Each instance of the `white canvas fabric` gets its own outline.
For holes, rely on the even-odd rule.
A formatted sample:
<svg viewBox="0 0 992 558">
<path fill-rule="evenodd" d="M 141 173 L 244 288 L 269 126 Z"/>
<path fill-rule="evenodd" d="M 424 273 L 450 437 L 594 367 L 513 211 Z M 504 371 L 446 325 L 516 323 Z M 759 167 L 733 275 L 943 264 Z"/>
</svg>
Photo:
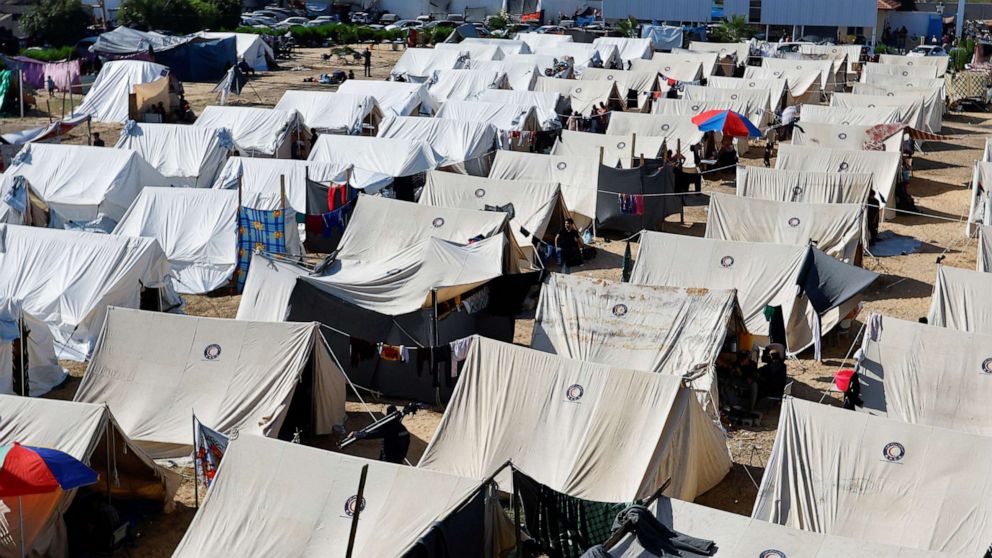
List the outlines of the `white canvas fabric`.
<svg viewBox="0 0 992 558">
<path fill-rule="evenodd" d="M 231 442 L 218 471 L 217 478 L 173 556 L 177 558 L 199 558 L 205 556 L 234 556 L 258 558 L 266 556 L 331 557 L 345 556 L 353 521 L 352 513 L 363 466 L 368 468 L 360 518 L 354 545 L 354 556 L 401 557 L 436 522 L 444 519 L 480 490 L 480 481 L 410 467 L 369 460 L 296 444 L 246 435 Z M 267 506 L 257 506 L 258 502 L 268 502 Z"/>
<path fill-rule="evenodd" d="M 193 125 L 198 127 L 223 128 L 230 130 L 235 144 L 240 154 L 244 156 L 290 158 L 291 150 L 292 132 L 308 134 L 298 112 L 243 106 L 212 106 L 206 106 Z"/>
<path fill-rule="evenodd" d="M 321 163 L 336 168 L 345 168 L 350 165 L 354 165 L 348 181 L 351 186 L 372 193 L 391 183 L 394 178 L 411 176 L 437 168 L 439 164 L 437 156 L 423 137 L 414 139 L 353 136 L 321 135 L 311 150 L 308 160 L 312 163 Z"/>
<path fill-rule="evenodd" d="M 766 80 L 786 80 L 789 97 L 786 104 L 792 105 L 804 103 L 814 103 L 820 101 L 821 90 L 821 73 L 817 70 L 796 70 L 795 67 L 775 69 L 755 66 L 746 66 L 743 78 L 751 81 L 759 79 Z"/>
<path fill-rule="evenodd" d="M 798 44 L 799 52 L 786 52 L 780 51 L 776 53 L 775 58 L 793 61 L 828 61 L 831 63 L 830 76 L 828 82 L 834 85 L 833 90 L 841 90 L 846 84 L 846 80 L 847 74 L 846 70 L 847 64 L 845 54 L 841 52 L 835 53 L 812 53 L 802 52 L 804 44 Z M 809 45 L 811 48 L 815 45 Z"/>
<path fill-rule="evenodd" d="M 437 70 L 448 70 L 462 67 L 467 63 L 468 55 L 458 50 L 438 50 L 430 48 L 406 48 L 390 72 L 393 78 L 402 77 L 408 82 L 421 83 L 432 81 Z"/>
<path fill-rule="evenodd" d="M 901 164 L 901 156 L 900 152 L 840 150 L 809 146 L 801 146 L 780 144 L 775 169 L 849 173 L 869 173 L 873 175 L 872 184 L 880 203 L 888 207 L 894 207 L 895 201 L 892 193 Z M 891 218 L 894 212 L 882 212 L 884 217 Z"/>
<path fill-rule="evenodd" d="M 621 60 L 625 62 L 635 59 L 651 59 L 654 54 L 654 48 L 651 38 L 608 37 L 599 37 L 593 40 L 593 46 L 599 48 L 606 46 L 613 46 L 617 48 L 618 54 Z"/>
<path fill-rule="evenodd" d="M 738 65 L 746 65 L 750 52 L 750 44 L 746 42 L 736 43 L 722 43 L 695 41 L 691 41 L 688 46 L 688 50 L 696 52 L 715 52 L 722 57 L 730 56 L 732 54 L 736 56 Z"/>
<path fill-rule="evenodd" d="M 631 71 L 655 71 L 666 77 L 676 79 L 680 81 L 694 81 L 714 74 L 718 66 L 719 54 L 714 52 L 702 52 L 683 51 L 670 53 L 657 53 L 649 60 L 631 60 Z M 694 72 L 686 72 L 698 63 L 698 77 L 692 77 Z"/>
<path fill-rule="evenodd" d="M 268 255 L 255 253 L 252 258 L 236 316 L 237 320 L 282 322 L 286 320 L 290 298 L 298 277 L 309 275 L 309 271 L 295 263 L 274 258 Z"/>
<path fill-rule="evenodd" d="M 552 155 L 576 158 L 591 158 L 599 161 L 602 148 L 602 164 L 616 168 L 618 164 L 623 168 L 633 168 L 635 160 L 642 156 L 647 159 L 661 158 L 666 138 L 662 136 L 628 135 L 607 135 L 595 133 L 563 130 L 551 151 Z M 668 147 L 674 151 L 677 146 L 673 143 Z"/>
<path fill-rule="evenodd" d="M 506 61 L 505 60 L 483 61 L 478 61 L 473 59 L 468 66 L 472 69 L 476 70 L 495 71 L 506 75 L 507 84 L 509 88 L 515 91 L 529 91 L 532 89 L 537 76 L 542 73 L 534 63 Z M 486 92 L 482 92 L 476 97 L 480 99 L 485 96 Z"/>
<path fill-rule="evenodd" d="M 790 87 L 795 87 L 790 78 L 812 74 L 818 74 L 819 80 L 819 90 L 824 91 L 833 91 L 838 85 L 835 80 L 834 63 L 830 60 L 801 60 L 777 58 L 763 58 L 761 68 L 771 70 L 773 74 L 778 73 L 777 78 L 785 78 L 790 81 Z M 805 83 L 805 77 L 799 80 Z M 801 96 L 794 93 L 793 96 Z"/>
<path fill-rule="evenodd" d="M 842 56 L 845 63 L 843 67 L 844 74 L 856 73 L 855 65 L 860 66 L 862 45 L 852 45 L 844 44 L 840 45 L 832 44 L 824 45 L 809 43 L 803 43 L 799 45 L 799 53 L 826 56 L 839 60 Z"/>
<path fill-rule="evenodd" d="M 943 116 L 946 111 L 945 99 L 946 95 L 943 88 L 917 87 L 884 87 L 870 84 L 856 83 L 853 87 L 853 93 L 857 95 L 871 95 L 901 98 L 923 98 L 923 119 L 927 126 L 927 130 L 939 133 L 942 127 Z"/>
<path fill-rule="evenodd" d="M 4 419 L 0 425 L 0 443 L 9 444 L 15 442 L 30 446 L 59 450 L 95 468 L 101 474 L 99 490 L 106 490 L 106 480 L 103 476 L 109 471 L 117 481 L 113 491 L 113 498 L 125 498 L 159 501 L 167 511 L 172 509 L 174 497 L 182 480 L 181 475 L 158 466 L 123 434 L 108 409 L 103 405 L 0 395 L 0 412 Z M 77 492 L 58 490 L 52 493 L 4 498 L 0 503 L 5 515 L 0 531 L 4 539 L 0 546 L 0 556 L 13 557 L 22 555 L 19 543 L 22 535 L 19 514 L 23 515 L 25 556 L 70 557 L 66 529 L 62 516 L 70 507 Z M 18 508 L 19 500 L 24 509 Z"/>
<path fill-rule="evenodd" d="M 895 91 L 905 88 L 933 90 L 936 89 L 941 91 L 942 95 L 946 93 L 946 81 L 942 78 L 923 78 L 916 76 L 892 76 L 880 74 L 867 75 L 860 83 L 854 85 L 856 89 L 859 86 L 870 86 L 879 87 Z"/>
<path fill-rule="evenodd" d="M 786 202 L 743 197 L 720 193 L 711 194 L 705 237 L 713 239 L 798 245 L 806 245 L 812 241 L 823 252 L 847 263 L 855 263 L 864 234 L 863 206 L 859 204 Z"/>
<path fill-rule="evenodd" d="M 207 188 L 212 184 L 217 173 L 224 164 L 233 145 L 231 139 L 230 131 L 222 128 L 215 129 L 177 124 L 149 124 L 130 121 L 124 127 L 115 147 L 135 151 L 146 161 L 175 186 Z"/>
<path fill-rule="evenodd" d="M 992 334 L 992 275 L 981 272 L 943 266 L 939 266 L 928 315 L 928 324 L 971 333 Z"/>
<path fill-rule="evenodd" d="M 24 146 L 4 173 L 0 185 L 0 197 L 15 185 L 16 177 L 23 177 L 32 193 L 40 198 L 64 220 L 87 222 L 103 217 L 117 222 L 145 186 L 170 186 L 172 181 L 157 171 L 136 152 L 126 149 L 113 149 L 76 145 L 33 143 Z M 0 222 L 23 223 L 23 217 L 7 204 L 0 202 Z"/>
<path fill-rule="evenodd" d="M 647 93 L 659 90 L 658 74 L 654 72 L 642 72 L 597 68 L 587 68 L 579 78 L 583 81 L 591 80 L 596 81 L 614 81 L 617 85 L 618 92 L 623 98 L 627 98 L 628 91 L 632 89 L 638 93 L 639 105 L 643 105 L 643 99 Z"/>
<path fill-rule="evenodd" d="M 149 62 L 124 60 L 105 62 L 89 91 L 79 106 L 73 111 L 73 115 L 89 115 L 95 122 L 121 123 L 129 118 L 129 96 L 133 91 L 133 86 L 148 83 L 167 77 L 169 73 L 169 67 Z"/>
<path fill-rule="evenodd" d="M 237 262 L 237 227 L 238 197 L 236 191 L 228 190 L 177 188 L 145 188 L 114 230 L 114 235 L 154 238 L 162 248 L 171 266 L 170 279 L 176 292 L 187 294 L 208 293 L 226 284 L 231 277 Z"/>
<path fill-rule="evenodd" d="M 565 204 L 580 228 L 588 227 L 595 216 L 598 182 L 598 158 L 556 156 L 500 150 L 496 155 L 488 178 L 507 180 L 522 180 L 548 182 L 556 182 L 560 185 Z"/>
<path fill-rule="evenodd" d="M 530 246 L 532 235 L 542 239 L 548 231 L 548 226 L 557 211 L 559 218 L 564 214 L 564 205 L 558 183 L 520 180 L 502 180 L 435 171 L 428 174 L 425 185 L 419 200 L 420 205 L 467 209 L 484 210 L 488 207 L 504 207 L 511 203 L 514 215 L 509 221 L 509 227 L 520 246 Z"/>
<path fill-rule="evenodd" d="M 887 54 L 883 54 L 879 56 L 879 63 L 886 65 L 909 66 L 931 66 L 936 68 L 936 78 L 944 77 L 949 65 L 949 56 L 928 56 L 922 57 Z"/>
<path fill-rule="evenodd" d="M 268 60 L 275 60 L 275 56 L 271 48 L 263 40 L 261 35 L 250 33 L 206 32 L 200 32 L 196 35 L 209 39 L 224 39 L 233 36 L 236 41 L 236 49 L 238 60 L 244 59 L 253 69 L 260 71 L 268 71 Z"/>
<path fill-rule="evenodd" d="M 637 134 L 639 142 L 641 137 L 659 139 L 663 139 L 667 142 L 668 148 L 674 152 L 681 143 L 681 154 L 685 157 L 684 164 L 685 168 L 694 168 L 695 164 L 692 152 L 692 147 L 702 141 L 703 133 L 691 120 L 692 116 L 672 114 L 646 114 L 630 112 L 615 112 L 611 114 L 606 134 L 610 136 L 623 136 Z"/>
<path fill-rule="evenodd" d="M 428 91 L 434 100 L 435 104 L 440 105 L 450 100 L 476 100 L 482 92 L 488 89 L 508 89 L 509 87 L 506 74 L 499 70 L 483 69 L 454 69 L 435 72 L 438 79 L 429 85 Z"/>
<path fill-rule="evenodd" d="M 506 39 L 500 38 L 466 38 L 457 44 L 468 45 L 491 45 L 498 46 L 506 54 L 525 54 L 530 53 L 527 43 L 521 40 Z"/>
<path fill-rule="evenodd" d="M 564 42 L 573 42 L 572 35 L 546 34 L 531 32 L 518 33 L 512 38 L 516 41 L 520 41 L 526 44 L 532 53 L 536 53 L 540 48 L 553 45 Z"/>
<path fill-rule="evenodd" d="M 717 484 L 731 468 L 725 435 L 703 410 L 691 391 L 676 377 L 562 358 L 551 354 L 475 336 L 456 389 L 435 434 L 417 467 L 482 480 L 508 460 L 539 482 L 555 490 L 578 498 L 617 502 L 650 495 L 670 476 L 672 481 L 665 494 L 690 500 Z"/>
<path fill-rule="evenodd" d="M 992 335 L 971 333 L 883 316 L 876 316 L 871 319 L 880 326 L 864 333 L 858 369 L 864 406 L 858 410 L 908 423 L 939 427 L 986 436 L 992 433 L 992 422 L 986 402 L 992 391 L 992 361 L 990 357 Z"/>
<path fill-rule="evenodd" d="M 552 56 L 560 60 L 570 56 L 573 60 L 573 68 L 577 74 L 581 74 L 585 68 L 595 66 L 607 68 L 621 67 L 624 63 L 620 58 L 618 49 L 615 45 L 607 44 L 597 45 L 585 43 L 567 42 L 559 42 L 538 47 L 531 46 L 532 52 L 539 55 Z"/>
<path fill-rule="evenodd" d="M 735 90 L 750 90 L 763 91 L 767 92 L 768 100 L 768 104 L 767 109 L 774 111 L 781 105 L 787 92 L 787 80 L 783 79 L 754 79 L 714 76 L 708 78 L 707 85 L 711 88 Z"/>
<path fill-rule="evenodd" d="M 734 290 L 657 287 L 614 282 L 571 275 L 552 273 L 542 288 L 535 318 L 531 348 L 577 360 L 606 364 L 622 363 L 629 368 L 677 376 L 693 376 L 689 384 L 700 396 L 700 402 L 716 414 L 719 404 L 714 364 L 728 337 L 745 331 L 743 319 Z"/>
<path fill-rule="evenodd" d="M 844 125 L 809 122 L 803 120 L 800 125 L 793 129 L 792 144 L 833 149 L 852 150 L 864 150 L 869 138 L 867 132 L 875 125 Z M 903 132 L 895 134 L 883 142 L 886 151 L 901 152 L 902 146 Z"/>
<path fill-rule="evenodd" d="M 9 299 L 0 303 L 0 320 L 15 325 L 17 333 L 13 338 L 0 335 L 0 394 L 14 394 L 14 370 L 15 360 L 12 342 L 24 335 L 27 339 L 26 346 L 28 386 L 28 395 L 35 397 L 43 395 L 59 385 L 67 378 L 68 374 L 60 365 L 55 351 L 54 340 L 48 327 L 44 322 L 23 312 L 19 305 Z"/>
<path fill-rule="evenodd" d="M 852 125 L 861 126 L 871 126 L 882 124 L 900 123 L 901 113 L 899 106 L 880 106 L 872 108 L 866 107 L 843 107 L 803 104 L 800 108 L 801 121 L 800 126 L 804 126 L 809 123 L 818 123 L 848 126 Z"/>
<path fill-rule="evenodd" d="M 577 114 L 590 115 L 601 102 L 609 105 L 611 100 L 623 101 L 626 95 L 621 96 L 614 81 L 606 80 L 595 81 L 591 80 L 571 80 L 538 76 L 534 91 L 556 93 L 570 100 L 571 109 Z"/>
<path fill-rule="evenodd" d="M 429 144 L 435 153 L 437 161 L 440 166 L 460 165 L 469 168 L 486 168 L 486 156 L 491 154 L 496 144 L 497 136 L 495 127 L 488 123 L 472 122 L 461 122 L 444 119 L 407 117 L 392 117 L 386 119 L 381 126 L 378 137 L 404 139 L 410 141 L 423 141 Z"/>
<path fill-rule="evenodd" d="M 924 98 L 920 96 L 907 97 L 903 96 L 869 95 L 836 92 L 832 95 L 830 106 L 846 109 L 857 108 L 897 107 L 899 111 L 899 117 L 898 122 L 917 129 L 934 132 L 939 132 L 939 128 L 935 130 L 931 129 L 924 106 Z"/>
<path fill-rule="evenodd" d="M 868 173 L 847 173 L 804 171 L 795 171 L 749 166 L 737 166 L 736 192 L 738 196 L 787 202 L 864 204 L 872 187 L 872 175 Z"/>
<path fill-rule="evenodd" d="M 861 81 L 866 82 L 874 76 L 882 76 L 921 79 L 934 79 L 938 77 L 939 67 L 925 64 L 914 65 L 874 63 L 869 62 L 864 65 L 862 69 L 862 76 Z M 923 60 L 928 57 L 913 58 L 916 60 Z"/>
<path fill-rule="evenodd" d="M 555 56 L 548 54 L 507 54 L 502 62 L 510 64 L 524 64 L 538 68 L 538 76 L 545 76 L 547 70 L 554 70 L 557 60 Z M 569 72 L 569 76 L 562 77 L 570 77 L 573 72 Z M 531 89 L 534 89 L 532 84 Z"/>
<path fill-rule="evenodd" d="M 745 99 L 722 101 L 692 101 L 684 99 L 674 99 L 662 98 L 653 101 L 651 111 L 653 115 L 661 115 L 684 116 L 690 118 L 711 110 L 730 110 L 746 116 L 753 106 Z"/>
<path fill-rule="evenodd" d="M 992 163 L 977 160 L 974 167 L 971 188 L 971 197 L 969 211 L 969 223 L 966 228 L 966 233 L 971 237 L 974 233 L 974 224 L 978 223 L 988 226 L 992 226 Z"/>
<path fill-rule="evenodd" d="M 242 205 L 262 209 L 276 209 L 280 207 L 280 188 L 284 181 L 285 187 L 286 204 L 297 212 L 306 212 L 306 180 L 328 184 L 343 184 L 349 181 L 349 167 L 332 162 L 242 157 L 230 157 L 213 184 L 213 189 L 226 189 L 237 190 L 240 184 L 242 195 Z M 342 136 L 330 135 L 319 138 L 318 145 L 323 138 L 342 138 Z"/>
<path fill-rule="evenodd" d="M 370 96 L 375 98 L 381 110 L 386 114 L 391 114 L 401 116 L 410 116 L 423 112 L 431 115 L 436 108 L 431 97 L 427 91 L 427 83 L 417 83 L 371 80 L 347 80 L 338 87 L 337 93 L 361 96 Z"/>
<path fill-rule="evenodd" d="M 445 43 L 439 42 L 434 47 L 435 50 L 452 50 L 457 51 L 468 56 L 469 61 L 495 61 L 502 60 L 506 53 L 497 45 L 493 44 L 455 43 Z"/>
<path fill-rule="evenodd" d="M 107 404 L 125 433 L 155 459 L 187 456 L 193 447 L 192 417 L 224 435 L 255 434 L 276 437 L 310 358 L 313 362 L 313 418 L 315 434 L 329 434 L 334 425 L 344 424 L 345 377 L 334 363 L 317 323 L 263 322 L 198 317 L 110 308 L 90 364 L 75 396 L 75 401 Z"/>
<path fill-rule="evenodd" d="M 738 112 L 747 116 L 750 121 L 760 127 L 768 123 L 771 119 L 772 114 L 769 110 L 771 93 L 767 90 L 753 89 L 722 89 L 718 88 L 692 85 L 685 85 L 683 89 L 683 100 L 690 102 L 702 102 L 728 105 L 737 107 L 739 103 L 744 103 L 743 110 Z"/>
<path fill-rule="evenodd" d="M 291 114 L 294 110 L 299 113 L 304 126 L 322 133 L 360 135 L 363 130 L 363 124 L 367 123 L 373 127 L 382 119 L 383 115 L 374 97 L 367 95 L 354 95 L 337 92 L 286 90 L 274 108 Z"/>
<path fill-rule="evenodd" d="M 978 226 L 979 233 L 978 236 L 979 242 L 977 262 L 977 271 L 984 272 L 992 272 L 992 227 L 988 226 Z"/>
<path fill-rule="evenodd" d="M 912 549 L 869 542 L 839 535 L 829 535 L 790 528 L 705 506 L 668 498 L 661 498 L 648 507 L 661 523 L 676 531 L 696 538 L 713 541 L 718 548 L 717 556 L 728 558 L 778 558 L 782 556 L 812 558 L 951 558 L 954 554 Z M 628 534 L 608 551 L 613 558 L 657 558 L 658 554 L 644 548 L 633 534 Z"/>
<path fill-rule="evenodd" d="M 11 301 L 25 314 L 44 322 L 51 331 L 59 358 L 83 361 L 89 354 L 102 325 L 105 309 L 110 305 L 139 307 L 142 286 L 149 288 L 166 287 L 169 265 L 161 248 L 154 239 L 7 225 L 0 225 L 0 234 L 4 247 L 0 252 L 0 300 Z"/>
<path fill-rule="evenodd" d="M 503 104 L 514 106 L 534 106 L 543 129 L 561 128 L 556 109 L 562 96 L 556 92 L 546 92 L 490 89 L 483 92 L 479 97 L 480 102 Z"/>
<path fill-rule="evenodd" d="M 984 466 L 992 452 L 992 438 L 897 421 L 787 397 L 783 402 L 776 439 L 751 517 L 791 527 L 826 534 L 841 534 L 869 542 L 948 552 L 960 556 L 978 556 L 987 549 L 992 527 L 987 520 L 992 511 L 987 495 L 992 487 Z"/>
<path fill-rule="evenodd" d="M 519 105 L 469 100 L 471 101 L 449 101 L 443 104 L 435 117 L 456 121 L 464 121 L 486 123 L 490 124 L 502 133 L 520 131 L 537 131 L 543 129 L 533 105 Z"/>
</svg>

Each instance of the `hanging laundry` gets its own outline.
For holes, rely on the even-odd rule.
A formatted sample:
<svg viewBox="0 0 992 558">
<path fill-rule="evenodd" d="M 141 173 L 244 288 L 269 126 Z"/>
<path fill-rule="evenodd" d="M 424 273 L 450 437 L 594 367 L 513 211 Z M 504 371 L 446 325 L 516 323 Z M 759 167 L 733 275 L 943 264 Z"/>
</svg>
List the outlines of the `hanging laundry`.
<svg viewBox="0 0 992 558">
<path fill-rule="evenodd" d="M 644 215 L 644 204 L 643 195 L 633 194 L 618 194 L 618 203 L 621 213 L 627 215 Z"/>
<path fill-rule="evenodd" d="M 409 358 L 409 352 L 407 347 L 400 345 L 401 346 L 389 345 L 381 342 L 378 347 L 378 351 L 382 360 L 387 361 L 397 361 L 408 362 Z"/>
<path fill-rule="evenodd" d="M 467 357 L 470 348 L 471 348 L 474 337 L 468 337 L 450 342 L 451 357 L 451 377 L 453 378 L 457 376 L 458 363 L 464 361 Z"/>
<path fill-rule="evenodd" d="M 373 359 L 377 353 L 377 348 L 374 343 L 355 337 L 349 337 L 350 363 L 352 367 L 357 367 L 363 361 Z"/>
<path fill-rule="evenodd" d="M 239 207 L 238 245 L 237 288 L 238 292 L 242 292 L 248 272 L 252 255 L 256 252 L 263 252 L 275 254 L 287 254 L 285 238 L 285 213 L 283 209 L 267 210 Z"/>
<path fill-rule="evenodd" d="M 485 287 L 470 296 L 462 300 L 462 305 L 468 314 L 474 314 L 486 308 L 489 302 L 489 287 Z"/>
</svg>

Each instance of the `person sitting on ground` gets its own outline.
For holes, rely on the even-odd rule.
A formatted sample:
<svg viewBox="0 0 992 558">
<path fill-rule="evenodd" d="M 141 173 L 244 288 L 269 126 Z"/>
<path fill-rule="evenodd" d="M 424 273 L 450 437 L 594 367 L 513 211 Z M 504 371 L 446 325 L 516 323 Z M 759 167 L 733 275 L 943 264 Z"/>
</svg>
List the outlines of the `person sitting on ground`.
<svg viewBox="0 0 992 558">
<path fill-rule="evenodd" d="M 717 168 L 722 169 L 736 165 L 738 161 L 738 157 L 734 145 L 732 136 L 726 135 L 722 139 L 717 158 Z"/>
<path fill-rule="evenodd" d="M 250 65 L 249 65 L 243 57 L 238 64 L 239 70 L 246 76 L 254 76 L 256 73 L 255 69 Z"/>
<path fill-rule="evenodd" d="M 561 259 L 561 272 L 565 274 L 569 274 L 572 267 L 579 266 L 583 264 L 582 249 L 584 245 L 580 234 L 575 225 L 573 219 L 569 218 L 565 220 L 564 228 L 556 236 L 554 242 L 555 247 L 558 251 Z"/>
<path fill-rule="evenodd" d="M 788 377 L 786 364 L 780 348 L 769 348 L 762 357 L 762 361 L 766 363 L 757 370 L 759 393 L 760 397 L 772 397 L 779 398 L 783 396 L 785 388 L 788 382 Z"/>
</svg>

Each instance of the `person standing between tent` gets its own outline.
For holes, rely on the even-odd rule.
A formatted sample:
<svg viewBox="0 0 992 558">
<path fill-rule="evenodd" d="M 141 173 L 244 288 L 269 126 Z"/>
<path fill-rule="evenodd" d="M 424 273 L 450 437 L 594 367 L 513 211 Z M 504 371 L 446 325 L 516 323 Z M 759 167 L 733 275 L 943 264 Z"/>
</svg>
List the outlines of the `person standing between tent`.
<svg viewBox="0 0 992 558">
<path fill-rule="evenodd" d="M 402 423 L 402 415 L 370 432 L 362 431 L 353 432 L 353 436 L 358 439 L 383 439 L 382 446 L 380 453 L 380 460 L 392 463 L 400 464 L 404 462 L 410 445 L 410 437 L 409 432 Z M 386 410 L 387 416 L 399 412 L 395 405 L 389 405 Z"/>
<path fill-rule="evenodd" d="M 364 77 L 372 77 L 371 66 L 371 51 L 369 47 L 366 47 L 362 54 L 363 58 L 364 70 Z"/>
<path fill-rule="evenodd" d="M 564 228 L 556 235 L 554 243 L 560 257 L 561 272 L 565 274 L 569 274 L 571 268 L 582 264 L 582 252 L 583 242 L 581 236 L 574 223 L 573 219 L 569 218 L 565 220 Z"/>
<path fill-rule="evenodd" d="M 55 91 L 56 87 L 55 83 L 52 77 L 49 74 L 46 81 L 46 86 L 49 96 L 54 96 Z"/>
<path fill-rule="evenodd" d="M 105 146 L 105 142 L 101 138 L 99 133 L 97 132 L 96 132 L 92 134 L 93 140 L 92 145 L 98 147 L 103 147 Z"/>
</svg>

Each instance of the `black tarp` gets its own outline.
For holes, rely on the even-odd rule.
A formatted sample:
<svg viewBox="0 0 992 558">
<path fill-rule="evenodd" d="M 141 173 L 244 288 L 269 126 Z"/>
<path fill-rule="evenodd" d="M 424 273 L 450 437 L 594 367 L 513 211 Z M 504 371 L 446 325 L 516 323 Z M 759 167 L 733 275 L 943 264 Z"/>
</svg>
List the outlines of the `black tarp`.
<svg viewBox="0 0 992 558">
<path fill-rule="evenodd" d="M 878 277 L 877 273 L 842 262 L 826 254 L 814 246 L 811 247 L 798 282 L 803 294 L 805 294 L 818 315 L 843 304 L 869 287 Z"/>
<path fill-rule="evenodd" d="M 404 558 L 448 558 L 479 557 L 486 556 L 486 489 L 482 488 L 473 497 L 442 520 L 434 522 L 410 550 L 403 554 Z"/>
<path fill-rule="evenodd" d="M 675 178 L 671 166 L 658 162 L 646 161 L 644 166 L 630 169 L 621 169 L 600 165 L 597 200 L 596 217 L 598 228 L 602 230 L 612 230 L 630 234 L 642 230 L 659 230 L 666 216 L 682 213 L 682 196 L 670 195 L 675 193 Z"/>
</svg>

